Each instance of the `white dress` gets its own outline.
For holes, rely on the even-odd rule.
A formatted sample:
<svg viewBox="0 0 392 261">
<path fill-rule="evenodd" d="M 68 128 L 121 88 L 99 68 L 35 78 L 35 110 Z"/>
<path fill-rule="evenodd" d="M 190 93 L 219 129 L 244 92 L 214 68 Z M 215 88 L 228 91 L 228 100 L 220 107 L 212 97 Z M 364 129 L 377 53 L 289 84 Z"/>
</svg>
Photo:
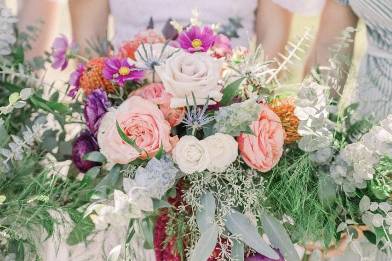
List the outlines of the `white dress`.
<svg viewBox="0 0 392 261">
<path fill-rule="evenodd" d="M 325 0 L 272 0 L 277 4 L 278 4 L 292 12 L 295 13 L 302 15 L 308 15 L 312 16 L 314 15 L 318 15 L 325 3 Z"/>
<path fill-rule="evenodd" d="M 152 16 L 154 23 L 154 27 L 159 33 L 168 20 L 171 18 L 185 25 L 189 23 L 193 10 L 198 10 L 200 15 L 200 20 L 207 24 L 223 24 L 227 22 L 229 18 L 240 17 L 243 27 L 239 32 L 241 44 L 248 44 L 248 39 L 252 38 L 254 33 L 255 17 L 255 13 L 257 5 L 257 0 L 110 0 L 110 10 L 114 20 L 115 35 L 113 43 L 117 47 L 124 41 L 132 39 L 138 33 L 146 29 Z"/>
</svg>

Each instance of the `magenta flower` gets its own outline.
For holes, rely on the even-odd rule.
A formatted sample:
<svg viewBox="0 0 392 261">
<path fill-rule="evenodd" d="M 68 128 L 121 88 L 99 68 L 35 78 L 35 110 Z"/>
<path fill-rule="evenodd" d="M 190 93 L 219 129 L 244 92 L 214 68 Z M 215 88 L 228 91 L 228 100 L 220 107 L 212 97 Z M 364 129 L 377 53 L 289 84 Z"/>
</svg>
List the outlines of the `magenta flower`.
<svg viewBox="0 0 392 261">
<path fill-rule="evenodd" d="M 197 26 L 193 26 L 188 29 L 179 35 L 178 40 L 180 47 L 191 53 L 196 52 L 205 52 L 214 45 L 215 40 L 216 36 L 211 28 L 207 26 L 201 28 Z"/>
<path fill-rule="evenodd" d="M 85 66 L 82 64 L 78 64 L 76 70 L 71 73 L 69 81 L 71 88 L 68 93 L 68 96 L 75 98 L 76 95 L 80 87 L 80 79 L 83 74 L 85 70 Z"/>
<path fill-rule="evenodd" d="M 107 96 L 106 92 L 100 89 L 95 89 L 91 94 L 87 96 L 85 103 L 84 112 L 84 116 L 87 126 L 92 134 L 93 134 L 95 137 L 99 128 L 102 117 L 104 116 L 110 106 L 110 103 Z"/>
<path fill-rule="evenodd" d="M 52 68 L 57 69 L 63 70 L 67 67 L 68 63 L 68 56 L 69 56 L 68 52 L 71 51 L 75 48 L 75 44 L 69 44 L 68 39 L 63 34 L 55 39 L 52 45 L 52 56 L 53 60 L 52 64 Z"/>
<path fill-rule="evenodd" d="M 98 144 L 92 134 L 88 131 L 83 131 L 73 144 L 72 151 L 72 160 L 76 167 L 82 172 L 86 172 L 93 167 L 96 166 L 100 165 L 100 163 L 89 161 L 84 160 L 83 157 L 88 153 L 99 150 Z"/>
<path fill-rule="evenodd" d="M 143 78 L 144 74 L 142 70 L 136 68 L 135 65 L 131 64 L 129 60 L 125 58 L 126 59 L 116 58 L 109 58 L 105 60 L 105 66 L 103 70 L 103 75 L 105 79 L 113 81 L 122 86 L 128 81 L 134 81 Z"/>
</svg>

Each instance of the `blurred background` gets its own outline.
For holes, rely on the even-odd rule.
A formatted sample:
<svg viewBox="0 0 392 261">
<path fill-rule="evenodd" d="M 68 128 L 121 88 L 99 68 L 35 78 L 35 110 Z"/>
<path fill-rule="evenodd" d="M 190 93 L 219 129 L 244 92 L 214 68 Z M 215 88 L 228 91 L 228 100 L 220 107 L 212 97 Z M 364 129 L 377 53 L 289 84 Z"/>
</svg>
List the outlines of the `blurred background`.
<svg viewBox="0 0 392 261">
<path fill-rule="evenodd" d="M 313 35 L 316 34 L 319 21 L 319 17 L 308 17 L 296 15 L 294 18 L 293 25 L 290 38 L 293 40 L 297 37 L 303 35 L 306 28 L 311 28 Z M 53 34 L 53 38 L 60 34 L 63 34 L 70 38 L 72 34 L 71 29 L 70 17 L 68 8 L 68 4 L 66 0 L 61 2 L 61 14 L 58 19 L 55 33 Z M 365 28 L 362 23 L 359 27 L 356 39 L 354 61 L 353 59 L 352 76 L 356 72 L 360 59 L 363 54 L 366 46 Z M 60 72 L 49 69 L 48 74 L 48 80 L 66 80 L 73 66 L 69 66 L 67 71 Z M 290 73 L 290 82 L 298 82 L 301 78 L 302 64 L 295 64 Z M 12 9 L 16 14 L 18 6 L 18 2 L 23 0 L 7 0 L 5 1 Z M 113 25 L 112 19 L 110 19 L 109 34 L 110 39 L 114 35 L 112 23 Z M 347 92 L 349 88 L 346 88 Z"/>
</svg>

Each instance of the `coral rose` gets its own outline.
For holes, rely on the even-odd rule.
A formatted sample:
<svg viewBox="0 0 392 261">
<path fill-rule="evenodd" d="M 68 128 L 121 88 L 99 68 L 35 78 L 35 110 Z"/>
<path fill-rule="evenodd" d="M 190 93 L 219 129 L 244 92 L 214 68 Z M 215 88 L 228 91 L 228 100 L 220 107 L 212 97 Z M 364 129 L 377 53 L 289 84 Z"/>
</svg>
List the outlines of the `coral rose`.
<svg viewBox="0 0 392 261">
<path fill-rule="evenodd" d="M 261 109 L 258 121 L 255 121 L 249 126 L 254 134 L 246 134 L 242 133 L 238 138 L 239 149 L 242 157 L 247 165 L 262 172 L 267 172 L 273 168 L 278 162 L 283 152 L 283 146 L 285 137 L 285 133 L 279 118 L 266 104 L 260 104 Z"/>
<path fill-rule="evenodd" d="M 172 95 L 166 92 L 163 84 L 159 83 L 152 83 L 141 88 L 132 93 L 131 92 L 131 96 L 138 96 L 153 102 L 158 105 L 160 109 L 163 113 L 165 118 L 169 123 L 171 127 L 178 125 L 183 120 L 185 113 L 185 107 L 173 108 L 170 107 L 170 102 Z"/>
<path fill-rule="evenodd" d="M 154 103 L 137 96 L 132 96 L 125 101 L 114 111 L 108 112 L 103 118 L 98 133 L 98 143 L 103 154 L 113 163 L 127 164 L 139 157 L 145 157 L 146 152 L 151 158 L 160 149 L 161 143 L 166 153 L 172 149 L 170 133 L 170 125 L 164 118 L 163 114 Z M 116 121 L 130 139 L 134 140 L 136 145 L 143 152 L 141 153 L 135 148 L 123 141 L 117 130 Z"/>
</svg>

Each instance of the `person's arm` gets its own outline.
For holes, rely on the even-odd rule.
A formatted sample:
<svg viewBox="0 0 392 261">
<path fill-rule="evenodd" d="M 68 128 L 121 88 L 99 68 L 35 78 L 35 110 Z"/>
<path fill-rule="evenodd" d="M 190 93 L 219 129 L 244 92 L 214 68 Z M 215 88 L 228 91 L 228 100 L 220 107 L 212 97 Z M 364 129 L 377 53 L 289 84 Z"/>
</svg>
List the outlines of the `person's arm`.
<svg viewBox="0 0 392 261">
<path fill-rule="evenodd" d="M 18 11 L 18 31 L 25 32 L 28 26 L 38 26 L 38 32 L 37 39 L 31 42 L 32 49 L 26 52 L 26 58 L 29 59 L 39 56 L 43 55 L 45 51 L 49 49 L 55 33 L 58 22 L 60 8 L 61 3 L 57 0 L 25 0 L 19 2 L 22 4 Z"/>
<path fill-rule="evenodd" d="M 107 0 L 69 0 L 69 5 L 71 17 L 73 40 L 81 46 L 82 53 L 88 45 L 88 41 L 96 41 L 99 39 L 107 39 L 107 34 L 109 11 L 109 5 Z"/>
<path fill-rule="evenodd" d="M 262 45 L 267 59 L 270 59 L 278 56 L 279 53 L 284 53 L 287 42 L 289 37 L 291 24 L 292 20 L 292 13 L 286 9 L 278 5 L 271 0 L 258 0 L 258 3 L 256 19 L 256 27 L 257 43 Z"/>
<path fill-rule="evenodd" d="M 318 34 L 313 47 L 305 65 L 304 72 L 305 75 L 309 74 L 314 67 L 319 66 L 330 66 L 329 59 L 333 56 L 337 58 L 344 57 L 351 59 L 353 52 L 353 43 L 349 43 L 348 47 L 342 49 L 341 51 L 342 55 L 331 53 L 331 48 L 339 43 L 339 38 L 341 38 L 343 31 L 350 27 L 356 27 L 358 22 L 358 18 L 349 6 L 343 5 L 337 2 L 337 0 L 327 0 L 326 4 L 323 11 L 320 22 Z M 339 76 L 338 88 L 342 88 L 346 81 L 347 73 L 344 74 Z M 340 66 L 344 67 L 339 69 L 348 73 L 349 70 L 349 64 L 338 61 Z M 337 89 L 338 94 L 341 93 L 341 89 Z M 329 72 L 321 72 L 324 74 Z"/>
</svg>

